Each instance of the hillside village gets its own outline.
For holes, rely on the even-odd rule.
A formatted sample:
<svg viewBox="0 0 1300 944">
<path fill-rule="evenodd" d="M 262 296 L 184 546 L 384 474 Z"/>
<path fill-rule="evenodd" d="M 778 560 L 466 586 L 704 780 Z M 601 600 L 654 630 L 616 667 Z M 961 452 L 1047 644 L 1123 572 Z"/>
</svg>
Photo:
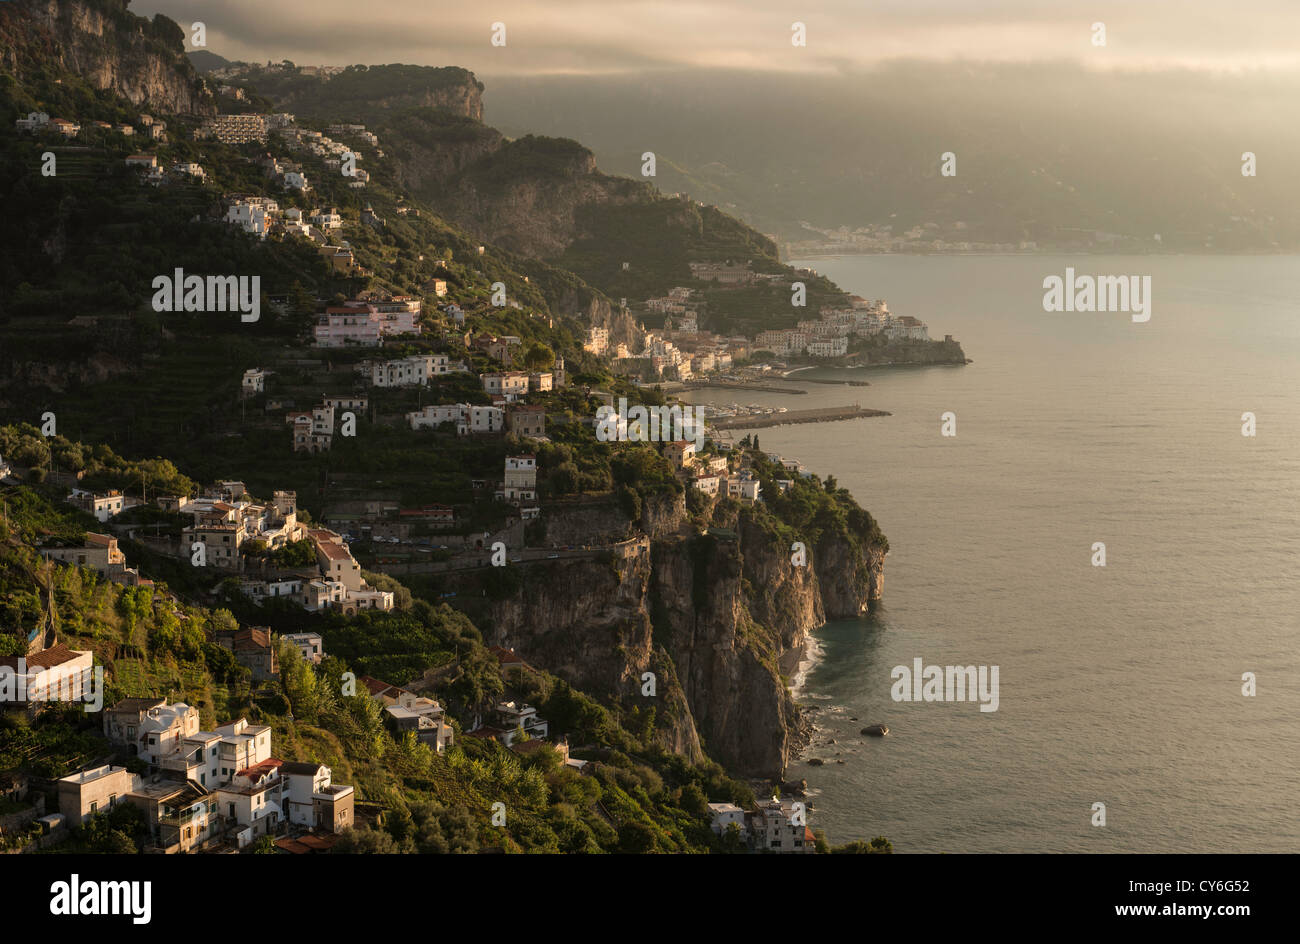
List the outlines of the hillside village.
<svg viewBox="0 0 1300 944">
<path fill-rule="evenodd" d="M 171 115 L 110 122 L 48 109 L 17 117 L 9 145 L 52 148 L 81 175 L 87 153 L 104 157 L 103 175 L 151 207 L 182 208 L 192 226 L 302 275 L 264 291 L 273 331 L 223 349 L 218 383 L 196 378 L 219 449 L 195 442 L 183 417 L 168 442 L 190 449 L 180 466 L 218 464 L 225 473 L 201 485 L 163 459 L 127 460 L 95 441 L 85 417 L 111 399 L 80 391 L 55 405 L 84 432 L 75 439 L 20 422 L 0 429 L 5 573 L 0 689 L 7 701 L 0 733 L 0 844 L 10 851 L 67 848 L 170 853 L 374 851 L 396 841 L 431 849 L 519 851 L 527 834 L 485 819 L 499 793 L 576 851 L 819 851 L 799 794 L 760 801 L 708 759 L 685 766 L 659 743 L 662 716 L 613 698 L 592 699 L 536 665 L 538 653 L 487 643 L 468 618 L 505 587 L 564 564 L 608 566 L 645 557 L 660 509 L 682 540 L 737 541 L 737 515 L 807 517 L 852 503 L 799 464 L 711 429 L 698 441 L 598 444 L 598 416 L 623 402 L 669 406 L 662 382 L 749 381 L 806 361 L 851 363 L 854 349 L 878 340 L 929 341 L 925 324 L 843 292 L 808 319 L 792 306 L 788 326 L 748 335 L 706 330 L 714 317 L 704 294 L 765 287 L 787 293 L 812 271 L 763 272 L 723 257 L 690 262 L 690 284 L 616 307 L 582 284 L 587 316 L 560 312 L 550 299 L 574 290 L 571 276 L 467 239 L 395 187 L 379 135 L 358 122 L 302 121 L 286 112 Z M 223 335 L 201 321 L 175 321 L 158 336 L 199 350 Z M 147 353 L 152 373 L 186 374 L 188 363 L 165 348 Z M 117 323 L 105 314 L 75 314 L 67 326 L 86 331 Z M 244 89 L 225 85 L 215 95 L 230 107 L 249 108 Z M 869 541 L 882 540 L 870 516 L 853 507 Z M 96 717 L 78 703 L 108 696 Z"/>
</svg>

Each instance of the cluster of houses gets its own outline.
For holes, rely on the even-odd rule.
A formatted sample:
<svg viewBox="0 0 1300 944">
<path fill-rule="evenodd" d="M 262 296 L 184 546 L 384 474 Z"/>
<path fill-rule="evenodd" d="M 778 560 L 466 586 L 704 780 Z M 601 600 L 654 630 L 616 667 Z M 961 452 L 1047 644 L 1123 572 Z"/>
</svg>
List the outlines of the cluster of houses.
<svg viewBox="0 0 1300 944">
<path fill-rule="evenodd" d="M 850 296 L 848 307 L 823 307 L 820 312 L 820 320 L 801 320 L 796 328 L 761 332 L 755 339 L 756 348 L 771 351 L 779 356 L 805 353 L 815 357 L 837 357 L 847 353 L 849 338 L 883 334 L 888 339 L 929 340 L 927 325 L 913 317 L 892 315 L 883 299 L 870 302 L 857 296 Z"/>
<path fill-rule="evenodd" d="M 436 700 L 369 676 L 360 676 L 358 680 L 384 712 L 386 725 L 396 737 L 412 732 L 418 740 L 440 754 L 453 744 L 454 730 L 447 721 L 445 711 Z M 469 737 L 494 740 L 519 753 L 529 753 L 548 739 L 549 723 L 538 715 L 537 709 L 523 702 L 505 701 L 496 704 L 485 718 L 478 715 L 465 735 Z M 523 661 L 511 650 L 493 646 L 492 651 L 507 671 L 511 665 L 523 666 Z M 552 744 L 559 752 L 566 765 L 581 771 L 587 762 L 569 759 L 567 741 Z"/>
<path fill-rule="evenodd" d="M 260 837 L 308 833 L 328 838 L 353 826 L 355 796 L 352 786 L 332 783 L 331 768 L 316 762 L 286 762 L 272 756 L 271 728 L 240 719 L 209 731 L 200 730 L 199 710 L 182 702 L 169 704 L 163 698 L 127 698 L 104 711 L 104 732 L 109 740 L 148 766 L 145 774 L 134 773 L 123 766 L 107 764 L 76 772 L 57 781 L 60 811 L 70 824 L 79 826 L 124 802 L 139 807 L 149 828 L 152 852 L 179 853 L 244 848 Z"/>
<path fill-rule="evenodd" d="M 664 328 L 647 332 L 642 325 L 630 342 L 611 343 L 607 327 L 592 326 L 583 342 L 584 350 L 597 355 L 612 355 L 621 373 L 636 373 L 647 379 L 690 380 L 700 375 L 730 370 L 734 362 L 748 357 L 754 351 L 769 351 L 778 356 L 804 355 L 816 358 L 837 358 L 847 355 L 851 338 L 881 334 L 890 339 L 929 340 L 927 325 L 912 316 L 892 316 L 883 300 L 870 301 L 850 295 L 846 306 L 823 306 L 817 319 L 802 320 L 794 327 L 760 332 L 755 338 L 719 336 L 698 328 L 707 304 L 695 289 L 677 285 L 664 296 L 646 299 L 647 310 L 664 314 Z M 694 279 L 730 286 L 742 286 L 757 283 L 789 283 L 788 275 L 752 272 L 750 263 L 689 263 Z M 815 276 L 812 269 L 799 271 Z"/>
<path fill-rule="evenodd" d="M 241 571 L 240 591 L 258 603 L 273 599 L 284 599 L 312 612 L 333 608 L 349 616 L 361 610 L 392 610 L 394 603 L 394 593 L 371 587 L 362 575 L 360 564 L 354 559 L 342 535 L 325 528 L 308 528 L 296 521 L 296 494 L 277 490 L 273 516 L 268 507 L 242 502 L 219 502 L 212 511 L 195 511 L 195 525 L 183 531 L 182 550 L 201 543 L 214 549 L 207 555 L 208 564 Z M 251 574 L 247 544 L 256 541 L 258 554 L 300 540 L 310 540 L 316 555 L 316 568 L 283 573 Z"/>
<path fill-rule="evenodd" d="M 154 500 L 159 509 L 191 516 L 191 522 L 182 529 L 178 553 L 194 562 L 197 554 L 205 566 L 241 573 L 241 591 L 256 601 L 282 597 L 312 612 L 333 608 L 350 615 L 365 609 L 392 610 L 394 593 L 373 588 L 362 577 L 360 565 L 353 557 L 341 535 L 329 529 L 308 528 L 297 519 L 296 492 L 276 489 L 271 503 L 253 502 L 241 481 L 221 481 L 198 497 L 163 495 Z M 95 570 L 110 580 L 128 585 L 151 584 L 128 565 L 115 536 L 89 532 L 81 546 L 41 548 L 41 554 L 48 559 Z M 306 540 L 311 542 L 316 554 L 316 568 L 285 574 L 251 576 L 249 570 L 258 566 L 266 553 Z M 75 488 L 68 501 L 106 522 L 120 514 L 125 507 L 143 504 L 142 499 L 128 499 L 115 489 L 100 495 Z"/>
<path fill-rule="evenodd" d="M 207 178 L 206 172 L 200 164 L 192 162 L 175 162 L 166 170 L 156 155 L 148 153 L 136 153 L 124 158 L 126 167 L 141 172 L 141 181 L 157 186 L 169 182 L 183 182 L 196 181 L 203 183 Z"/>
<path fill-rule="evenodd" d="M 69 139 L 78 137 L 83 129 L 83 125 L 71 120 L 51 116 L 44 112 L 29 112 L 26 117 L 16 119 L 15 124 L 17 132 L 35 134 L 45 132 L 53 132 Z M 138 119 L 142 136 L 157 141 L 166 142 L 166 123 L 143 113 Z M 134 137 L 137 129 L 132 125 L 123 123 L 115 124 L 97 120 L 88 125 L 99 130 L 115 133 L 127 137 Z"/>
<path fill-rule="evenodd" d="M 152 585 L 152 581 L 142 578 L 138 570 L 127 566 L 126 555 L 119 549 L 117 537 L 88 531 L 82 545 L 70 547 L 46 547 L 39 550 L 45 559 L 94 570 L 112 582 L 130 586 Z"/>
<path fill-rule="evenodd" d="M 712 830 L 722 837 L 734 828 L 740 840 L 753 852 L 796 854 L 816 853 L 816 839 L 806 820 L 806 810 L 792 801 L 774 798 L 756 803 L 753 809 L 747 810 L 733 803 L 708 803 Z"/>
<path fill-rule="evenodd" d="M 319 207 L 305 211 L 296 207 L 281 207 L 275 199 L 263 196 L 230 194 L 225 196 L 226 212 L 222 219 L 225 223 L 239 227 L 244 232 L 263 238 L 272 233 L 293 234 L 305 237 L 317 243 L 323 256 L 326 249 L 337 250 L 345 248 L 332 234 L 342 228 L 343 220 L 336 207 Z M 309 190 L 306 178 L 294 180 L 295 187 L 286 179 L 286 189 Z M 277 164 L 282 172 L 285 166 Z"/>
<path fill-rule="evenodd" d="M 761 501 L 761 482 L 747 466 L 731 470 L 732 459 L 725 455 L 698 455 L 695 442 L 686 440 L 664 442 L 663 454 L 676 470 L 680 479 L 685 483 L 711 496 L 730 497 L 749 504 Z"/>
<path fill-rule="evenodd" d="M 326 453 L 331 450 L 336 427 L 336 414 L 349 412 L 362 414 L 368 408 L 369 398 L 362 395 L 348 394 L 325 397 L 309 411 L 289 410 L 285 416 L 285 423 L 291 427 L 293 452 Z M 250 378 L 246 371 L 245 380 Z M 264 375 L 261 380 L 264 389 Z"/>
<path fill-rule="evenodd" d="M 383 710 L 385 722 L 394 735 L 399 737 L 407 733 L 414 734 L 418 742 L 425 744 L 438 753 L 442 753 L 453 744 L 454 730 L 446 720 L 446 712 L 436 700 L 429 698 L 369 676 L 361 676 L 357 679 L 367 690 L 370 696 Z"/>
<path fill-rule="evenodd" d="M 349 177 L 348 186 L 352 189 L 364 189 L 369 180 L 369 173 L 356 165 L 364 158 L 354 147 L 335 140 L 321 132 L 295 127 L 287 127 L 281 131 L 281 136 L 289 148 L 296 151 L 303 151 L 321 159 L 326 170 L 342 173 Z M 333 125 L 328 128 L 331 134 L 350 134 L 376 149 L 376 156 L 383 158 L 383 151 L 378 149 L 378 138 L 362 125 Z"/>
<path fill-rule="evenodd" d="M 406 335 L 419 335 L 422 330 L 420 319 L 422 306 L 420 300 L 410 296 L 373 293 L 371 297 L 348 300 L 343 306 L 329 306 L 318 319 L 313 331 L 315 346 L 322 348 L 333 348 L 351 345 L 380 346 L 386 339 Z"/>
</svg>

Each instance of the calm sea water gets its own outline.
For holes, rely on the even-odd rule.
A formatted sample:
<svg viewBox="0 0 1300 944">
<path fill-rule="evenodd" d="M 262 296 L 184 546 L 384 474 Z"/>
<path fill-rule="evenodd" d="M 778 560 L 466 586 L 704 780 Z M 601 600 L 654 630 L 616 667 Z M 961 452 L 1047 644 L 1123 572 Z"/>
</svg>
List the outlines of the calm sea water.
<svg viewBox="0 0 1300 944">
<path fill-rule="evenodd" d="M 808 263 L 847 289 L 927 321 L 932 335 L 955 334 L 975 363 L 962 367 L 820 371 L 810 376 L 867 378 L 871 388 L 809 385 L 806 397 L 710 391 L 707 400 L 773 403 L 799 408 L 857 402 L 893 412 L 891 417 L 759 430 L 763 449 L 799 459 L 821 476 L 832 475 L 878 518 L 890 540 L 883 607 L 868 620 L 832 623 L 817 633 L 820 652 L 800 691 L 802 702 L 819 707 L 819 736 L 806 756 L 825 759 L 822 768 L 798 763 L 788 776 L 807 778 L 815 793 L 813 820 L 835 843 L 885 834 L 903 852 L 1300 852 L 1300 502 L 1300 257 L 938 257 L 870 256 L 812 260 Z M 1044 313 L 1042 279 L 1071 265 L 1089 274 L 1150 274 L 1153 299 L 1151 322 L 1135 325 L 1127 314 Z M 975 703 L 895 703 L 890 671 L 919 657 L 928 665 L 999 665 L 1000 709 L 982 714 Z M 863 738 L 858 729 L 878 721 L 891 727 L 887 739 Z M 939 435 L 944 411 L 957 414 L 957 437 Z M 1256 438 L 1240 433 L 1246 410 L 1259 418 Z M 1258 676 L 1258 696 L 1242 697 L 1244 672 Z M 1092 567 L 1092 544 L 1106 544 L 1107 567 Z M 1106 805 L 1106 826 L 1091 825 L 1096 802 Z"/>
</svg>

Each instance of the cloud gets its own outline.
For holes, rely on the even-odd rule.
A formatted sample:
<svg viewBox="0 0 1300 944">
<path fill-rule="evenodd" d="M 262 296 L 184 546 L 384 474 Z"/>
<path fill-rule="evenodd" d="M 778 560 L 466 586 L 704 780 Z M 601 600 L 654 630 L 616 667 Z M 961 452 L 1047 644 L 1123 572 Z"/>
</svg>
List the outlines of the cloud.
<svg viewBox="0 0 1300 944">
<path fill-rule="evenodd" d="M 462 66 L 487 75 L 632 72 L 666 68 L 697 67 L 828 73 L 847 66 L 859 68 L 890 60 L 1076 61 L 1095 68 L 1300 69 L 1300 4 L 1292 0 L 1249 0 L 1228 4 L 1218 0 L 980 0 L 879 0 L 869 5 L 856 0 L 803 3 L 786 0 L 547 0 L 494 0 L 481 4 L 396 0 L 361 5 L 346 0 L 138 0 L 131 7 L 143 15 L 161 11 L 184 25 L 199 19 L 207 25 L 209 50 L 229 58 L 256 61 L 290 59 L 301 64 L 406 63 Z M 791 23 L 807 24 L 808 47 L 791 46 Z M 506 23 L 507 46 L 490 46 L 492 23 Z M 1091 43 L 1093 22 L 1105 23 L 1107 44 L 1103 49 Z"/>
</svg>

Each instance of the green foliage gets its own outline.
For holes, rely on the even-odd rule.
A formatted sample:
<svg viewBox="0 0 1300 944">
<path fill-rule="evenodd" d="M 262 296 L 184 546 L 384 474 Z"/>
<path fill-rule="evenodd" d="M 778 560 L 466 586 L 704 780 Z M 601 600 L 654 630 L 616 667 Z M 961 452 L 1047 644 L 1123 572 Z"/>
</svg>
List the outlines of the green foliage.
<svg viewBox="0 0 1300 944">
<path fill-rule="evenodd" d="M 831 854 L 892 854 L 893 850 L 892 843 L 885 837 L 876 837 L 868 842 L 857 840 L 830 849 Z"/>
</svg>

